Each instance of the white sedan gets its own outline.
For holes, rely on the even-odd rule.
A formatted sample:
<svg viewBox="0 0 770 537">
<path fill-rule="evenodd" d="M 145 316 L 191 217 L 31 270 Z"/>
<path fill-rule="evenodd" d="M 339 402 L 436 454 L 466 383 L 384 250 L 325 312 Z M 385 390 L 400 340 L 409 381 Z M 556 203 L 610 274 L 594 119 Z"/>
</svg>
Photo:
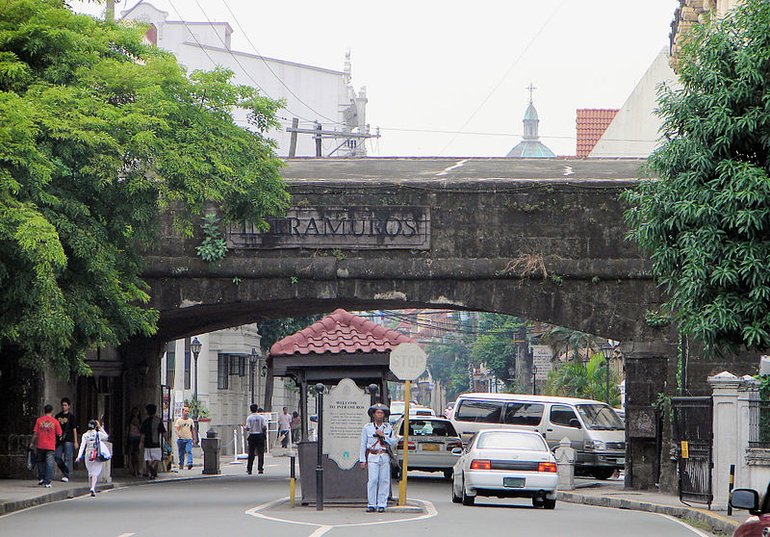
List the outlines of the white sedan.
<svg viewBox="0 0 770 537">
<path fill-rule="evenodd" d="M 556 492 L 558 480 L 556 461 L 542 435 L 534 431 L 490 429 L 481 431 L 470 440 L 465 450 L 456 449 L 452 452 L 460 456 L 453 469 L 452 501 L 473 506 L 476 496 L 517 497 L 531 498 L 533 506 L 554 509 L 556 504 Z"/>
</svg>

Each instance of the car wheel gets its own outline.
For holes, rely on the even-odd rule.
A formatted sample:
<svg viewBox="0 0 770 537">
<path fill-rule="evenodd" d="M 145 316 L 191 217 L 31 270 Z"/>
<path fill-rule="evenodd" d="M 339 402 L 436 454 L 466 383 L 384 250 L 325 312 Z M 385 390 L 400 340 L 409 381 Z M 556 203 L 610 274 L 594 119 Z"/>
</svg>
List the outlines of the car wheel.
<svg viewBox="0 0 770 537">
<path fill-rule="evenodd" d="M 614 474 L 615 470 L 614 468 L 609 468 L 603 467 L 601 468 L 595 468 L 591 473 L 595 478 L 600 480 L 604 480 L 608 479 Z"/>
<path fill-rule="evenodd" d="M 464 481 L 464 479 L 463 478 L 462 485 L 462 504 L 465 506 L 470 506 L 474 505 L 475 500 L 475 496 L 469 496 L 467 493 Z"/>
<path fill-rule="evenodd" d="M 544 499 L 541 497 L 533 497 L 532 500 L 533 507 L 538 508 L 543 507 L 544 505 Z"/>
<path fill-rule="evenodd" d="M 453 479 L 453 470 L 451 469 L 446 469 L 443 471 L 444 479 L 448 481 L 452 481 Z"/>
<path fill-rule="evenodd" d="M 549 499 L 545 498 L 543 501 L 543 507 L 548 510 L 552 510 L 555 509 L 556 505 L 556 499 Z"/>
<path fill-rule="evenodd" d="M 462 497 L 457 495 L 455 490 L 455 486 L 453 482 L 451 489 L 452 489 L 452 502 L 455 503 L 461 503 L 462 501 Z"/>
</svg>

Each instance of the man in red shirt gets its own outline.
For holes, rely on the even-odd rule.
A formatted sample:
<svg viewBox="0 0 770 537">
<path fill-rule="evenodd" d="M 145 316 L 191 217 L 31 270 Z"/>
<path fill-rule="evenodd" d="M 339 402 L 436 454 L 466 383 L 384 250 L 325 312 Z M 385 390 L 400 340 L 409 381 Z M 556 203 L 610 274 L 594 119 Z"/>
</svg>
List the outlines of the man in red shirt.
<svg viewBox="0 0 770 537">
<path fill-rule="evenodd" d="M 61 436 L 63 432 L 58 420 L 53 417 L 53 406 L 47 403 L 44 408 L 44 415 L 37 419 L 33 431 L 33 435 L 30 444 L 30 448 L 35 448 L 39 482 L 38 484 L 50 489 L 54 471 L 54 456 L 57 438 Z"/>
</svg>

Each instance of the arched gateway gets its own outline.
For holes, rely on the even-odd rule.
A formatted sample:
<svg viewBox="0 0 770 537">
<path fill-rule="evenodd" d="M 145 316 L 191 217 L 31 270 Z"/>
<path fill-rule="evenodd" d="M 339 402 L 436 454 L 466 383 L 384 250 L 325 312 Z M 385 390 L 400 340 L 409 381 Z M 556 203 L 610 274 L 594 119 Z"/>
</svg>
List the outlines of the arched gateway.
<svg viewBox="0 0 770 537">
<path fill-rule="evenodd" d="M 270 233 L 259 235 L 244 227 L 229 230 L 230 251 L 223 261 L 209 265 L 194 254 L 201 237 L 183 240 L 170 231 L 146 257 L 145 279 L 151 284 L 152 306 L 160 311 L 159 335 L 151 341 L 136 341 L 122 349 L 125 360 L 140 362 L 150 351 L 159 356 L 161 342 L 269 318 L 345 309 L 433 307 L 501 312 L 560 325 L 622 341 L 626 358 L 630 484 L 641 487 L 653 486 L 657 475 L 654 463 L 638 464 L 634 461 L 655 461 L 660 434 L 652 405 L 677 370 L 666 363 L 677 351 L 645 322 L 645 311 L 656 309 L 662 299 L 648 272 L 648 263 L 626 239 L 619 192 L 637 184 L 642 160 L 558 160 L 370 158 L 354 160 L 291 160 L 282 171 L 292 194 L 292 207 L 286 219 L 274 222 Z"/>
</svg>

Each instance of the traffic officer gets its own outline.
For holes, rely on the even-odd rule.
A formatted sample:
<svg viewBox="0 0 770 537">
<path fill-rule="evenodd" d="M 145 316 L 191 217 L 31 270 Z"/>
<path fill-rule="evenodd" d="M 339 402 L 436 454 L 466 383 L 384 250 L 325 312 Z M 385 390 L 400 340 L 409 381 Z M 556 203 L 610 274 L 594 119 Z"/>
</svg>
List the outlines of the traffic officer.
<svg viewBox="0 0 770 537">
<path fill-rule="evenodd" d="M 367 512 L 384 512 L 386 507 L 390 490 L 391 456 L 397 441 L 394 435 L 392 427 L 387 420 L 390 413 L 389 408 L 380 402 L 369 408 L 368 413 L 372 421 L 362 428 L 360 447 L 359 461 L 361 469 L 368 469 L 367 498 Z"/>
</svg>

